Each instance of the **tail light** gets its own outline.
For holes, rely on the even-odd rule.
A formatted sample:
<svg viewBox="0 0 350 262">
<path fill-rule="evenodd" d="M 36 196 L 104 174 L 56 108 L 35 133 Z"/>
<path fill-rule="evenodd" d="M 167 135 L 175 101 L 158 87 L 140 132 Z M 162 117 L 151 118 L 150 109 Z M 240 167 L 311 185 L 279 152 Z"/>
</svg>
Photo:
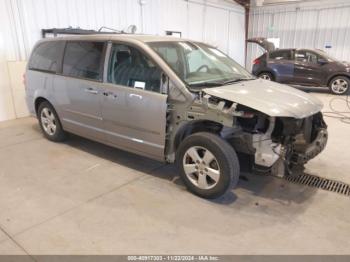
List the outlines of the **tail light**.
<svg viewBox="0 0 350 262">
<path fill-rule="evenodd" d="M 242 116 L 244 118 L 252 118 L 256 115 L 254 113 L 250 112 L 244 112 Z"/>
<path fill-rule="evenodd" d="M 256 65 L 260 64 L 260 60 L 258 58 L 254 60 L 253 63 L 255 65 Z"/>
</svg>

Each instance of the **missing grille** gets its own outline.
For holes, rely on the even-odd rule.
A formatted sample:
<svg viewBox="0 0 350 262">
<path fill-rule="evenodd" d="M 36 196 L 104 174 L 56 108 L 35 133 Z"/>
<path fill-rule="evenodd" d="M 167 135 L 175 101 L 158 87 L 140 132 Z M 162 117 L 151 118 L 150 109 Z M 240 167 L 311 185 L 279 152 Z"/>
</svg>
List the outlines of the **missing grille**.
<svg viewBox="0 0 350 262">
<path fill-rule="evenodd" d="M 290 175 L 285 177 L 286 180 L 293 183 L 298 184 L 304 185 L 316 188 L 319 188 L 324 190 L 334 192 L 343 195 L 350 196 L 350 185 L 349 185 L 345 183 L 334 180 L 319 177 L 314 175 L 306 174 L 302 173 L 304 174 Z"/>
</svg>

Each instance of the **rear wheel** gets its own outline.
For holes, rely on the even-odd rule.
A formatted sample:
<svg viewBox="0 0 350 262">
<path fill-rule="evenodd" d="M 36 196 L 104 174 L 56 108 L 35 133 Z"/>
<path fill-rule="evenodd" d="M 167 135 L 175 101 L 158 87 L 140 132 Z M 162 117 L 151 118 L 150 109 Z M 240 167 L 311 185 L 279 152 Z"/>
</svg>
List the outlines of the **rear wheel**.
<svg viewBox="0 0 350 262">
<path fill-rule="evenodd" d="M 265 72 L 261 73 L 257 76 L 260 78 L 266 80 L 273 81 L 273 77 L 271 73 Z"/>
<path fill-rule="evenodd" d="M 51 104 L 45 101 L 40 104 L 38 110 L 38 117 L 39 123 L 45 137 L 50 140 L 56 142 L 60 142 L 65 140 L 67 136 L 66 132 L 63 130 L 60 121 L 56 112 Z"/>
<path fill-rule="evenodd" d="M 214 134 L 203 132 L 192 135 L 186 138 L 181 144 L 176 157 L 178 167 L 180 171 L 180 175 L 186 186 L 191 192 L 201 197 L 210 199 L 217 198 L 225 194 L 238 183 L 240 167 L 236 153 L 232 147 L 225 140 Z"/>
<path fill-rule="evenodd" d="M 330 81 L 330 82 L 329 86 L 330 90 L 333 94 L 340 95 L 342 95 L 348 92 L 350 84 L 350 82 L 349 78 L 343 76 L 339 76 L 334 78 Z"/>
</svg>

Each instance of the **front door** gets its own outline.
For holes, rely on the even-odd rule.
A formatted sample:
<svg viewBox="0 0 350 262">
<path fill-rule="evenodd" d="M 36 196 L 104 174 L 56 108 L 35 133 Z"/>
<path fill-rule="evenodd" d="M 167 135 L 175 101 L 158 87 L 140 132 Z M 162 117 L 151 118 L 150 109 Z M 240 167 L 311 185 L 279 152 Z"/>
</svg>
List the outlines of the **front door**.
<svg viewBox="0 0 350 262">
<path fill-rule="evenodd" d="M 314 52 L 307 50 L 297 50 L 295 54 L 294 78 L 295 85 L 296 84 L 308 86 L 321 86 L 323 77 L 324 79 L 322 64 L 318 63 L 319 55 Z"/>
<path fill-rule="evenodd" d="M 161 93 L 161 71 L 143 52 L 136 48 L 131 46 L 120 44 L 113 44 L 111 48 L 107 77 L 108 83 L 104 84 L 102 107 L 102 116 L 107 139 L 109 143 L 121 148 L 160 160 L 164 160 L 164 156 L 166 125 L 167 95 Z"/>
<path fill-rule="evenodd" d="M 102 71 L 104 42 L 74 41 L 68 41 L 66 45 L 62 69 L 62 75 L 55 76 L 54 85 L 55 94 L 62 123 L 66 130 L 94 139 L 104 140 L 103 125 L 100 107 L 102 86 Z"/>
</svg>

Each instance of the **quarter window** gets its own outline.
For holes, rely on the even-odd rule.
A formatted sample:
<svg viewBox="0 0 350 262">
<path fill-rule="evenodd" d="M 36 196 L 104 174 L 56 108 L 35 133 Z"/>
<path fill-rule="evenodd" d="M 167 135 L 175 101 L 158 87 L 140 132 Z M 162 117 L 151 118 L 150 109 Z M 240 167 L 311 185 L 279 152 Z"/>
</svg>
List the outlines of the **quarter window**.
<svg viewBox="0 0 350 262">
<path fill-rule="evenodd" d="M 39 44 L 34 50 L 29 62 L 29 69 L 35 70 L 39 70 L 49 72 L 56 73 L 59 67 L 60 60 L 62 56 L 64 47 L 64 42 L 62 41 L 49 41 L 51 42 L 47 42 Z"/>
<path fill-rule="evenodd" d="M 97 42 L 75 41 L 73 42 L 67 42 L 63 63 L 63 75 L 69 76 L 89 79 L 94 80 L 102 80 L 102 63 L 104 44 L 103 42 Z"/>
<path fill-rule="evenodd" d="M 280 51 L 275 51 L 271 53 L 270 52 L 269 58 L 275 60 L 291 60 L 292 58 L 291 51 L 289 50 L 278 50 Z"/>
<path fill-rule="evenodd" d="M 161 70 L 146 56 L 137 49 L 133 47 L 125 45 L 117 44 L 113 44 L 109 63 L 108 76 L 108 82 L 111 83 L 149 91 L 160 92 L 161 82 Z"/>
</svg>

